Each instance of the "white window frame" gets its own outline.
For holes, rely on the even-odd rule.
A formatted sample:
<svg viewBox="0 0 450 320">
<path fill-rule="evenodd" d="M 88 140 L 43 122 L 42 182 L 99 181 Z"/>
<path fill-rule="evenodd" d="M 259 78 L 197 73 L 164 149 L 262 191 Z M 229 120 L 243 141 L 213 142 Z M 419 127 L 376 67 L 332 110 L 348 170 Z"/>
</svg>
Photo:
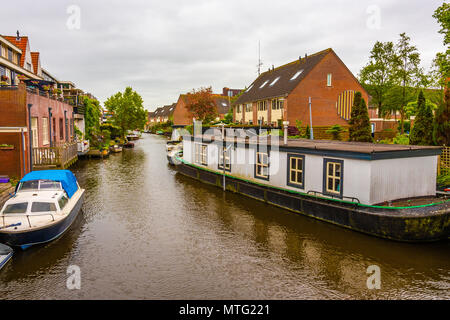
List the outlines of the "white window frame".
<svg viewBox="0 0 450 320">
<path fill-rule="evenodd" d="M 39 147 L 39 143 L 38 126 L 38 117 L 32 117 L 31 120 L 32 141 L 32 147 L 35 148 Z"/>
<path fill-rule="evenodd" d="M 231 148 L 229 148 L 223 152 L 223 146 L 220 146 L 218 152 L 218 159 L 219 157 L 218 165 L 218 169 L 224 170 L 223 169 L 223 156 L 225 152 L 225 171 L 231 171 Z"/>
<path fill-rule="evenodd" d="M 328 87 L 332 86 L 332 73 L 328 73 L 327 76 L 327 86 L 330 86 Z"/>
<path fill-rule="evenodd" d="M 207 163 L 207 145 L 205 144 L 198 143 L 194 143 L 194 161 L 196 164 L 205 165 L 206 167 Z"/>
<path fill-rule="evenodd" d="M 43 117 L 45 118 L 42 118 L 42 129 L 43 145 L 48 145 L 49 143 L 49 126 L 48 128 L 49 122 L 47 117 Z"/>
</svg>

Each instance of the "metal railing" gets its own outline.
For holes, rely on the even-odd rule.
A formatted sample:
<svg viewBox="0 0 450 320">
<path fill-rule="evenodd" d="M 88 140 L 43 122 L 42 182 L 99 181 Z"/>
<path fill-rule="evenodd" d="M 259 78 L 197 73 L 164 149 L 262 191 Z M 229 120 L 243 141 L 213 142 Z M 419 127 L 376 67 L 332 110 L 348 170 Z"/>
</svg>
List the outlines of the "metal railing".
<svg viewBox="0 0 450 320">
<path fill-rule="evenodd" d="M 44 216 L 48 215 L 52 217 L 52 221 L 55 221 L 54 214 L 52 213 L 44 213 L 26 214 L 18 214 L 15 213 L 11 214 L 3 214 L 1 215 L 3 223 L 3 228 L 7 227 L 5 221 L 6 216 L 8 218 L 24 216 L 26 217 L 30 228 L 32 228 L 32 226 L 30 220 L 30 216 Z"/>
<path fill-rule="evenodd" d="M 359 199 L 355 197 L 341 196 L 339 195 L 325 194 L 322 192 L 311 190 L 310 190 L 306 193 L 309 195 L 317 196 L 318 195 L 325 197 L 329 197 L 339 199 L 349 199 L 353 202 L 360 204 L 361 203 Z"/>
</svg>

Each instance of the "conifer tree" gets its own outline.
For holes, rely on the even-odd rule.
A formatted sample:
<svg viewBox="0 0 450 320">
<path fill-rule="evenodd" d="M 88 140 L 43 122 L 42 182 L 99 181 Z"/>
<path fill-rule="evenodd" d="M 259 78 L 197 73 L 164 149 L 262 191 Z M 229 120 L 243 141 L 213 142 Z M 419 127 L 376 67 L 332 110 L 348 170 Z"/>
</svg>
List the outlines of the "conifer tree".
<svg viewBox="0 0 450 320">
<path fill-rule="evenodd" d="M 370 119 L 368 113 L 368 111 L 365 100 L 362 97 L 361 92 L 356 92 L 354 98 L 354 102 L 352 107 L 349 131 L 349 141 L 368 142 L 372 142 L 373 140 L 371 133 Z"/>
<path fill-rule="evenodd" d="M 436 115 L 434 123 L 433 134 L 434 141 L 436 145 L 443 145 L 450 146 L 450 89 L 446 89 L 444 100 L 440 105 L 436 111 Z"/>
<path fill-rule="evenodd" d="M 414 126 L 411 131 L 410 138 L 410 144 L 415 145 L 431 145 L 433 142 L 433 114 L 431 108 L 426 104 L 424 95 L 420 90 L 417 103 L 417 114 L 415 120 Z"/>
</svg>

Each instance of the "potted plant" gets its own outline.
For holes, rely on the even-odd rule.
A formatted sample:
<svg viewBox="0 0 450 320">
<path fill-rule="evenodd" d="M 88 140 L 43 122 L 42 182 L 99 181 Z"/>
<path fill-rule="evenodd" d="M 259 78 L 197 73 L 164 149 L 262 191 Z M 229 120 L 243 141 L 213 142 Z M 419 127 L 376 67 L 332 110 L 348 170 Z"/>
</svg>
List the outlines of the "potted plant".
<svg viewBox="0 0 450 320">
<path fill-rule="evenodd" d="M 0 150 L 13 150 L 14 148 L 14 146 L 13 145 L 5 144 L 0 144 Z"/>
<path fill-rule="evenodd" d="M 1 76 L 0 80 L 6 82 L 8 81 L 8 77 L 5 75 L 1 75 Z"/>
</svg>

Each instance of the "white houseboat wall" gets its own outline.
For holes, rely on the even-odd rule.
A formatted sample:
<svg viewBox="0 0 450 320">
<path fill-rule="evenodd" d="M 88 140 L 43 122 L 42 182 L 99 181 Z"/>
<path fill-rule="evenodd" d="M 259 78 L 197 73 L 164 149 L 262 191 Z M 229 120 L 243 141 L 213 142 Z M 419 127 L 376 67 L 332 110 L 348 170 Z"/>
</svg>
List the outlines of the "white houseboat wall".
<svg viewBox="0 0 450 320">
<path fill-rule="evenodd" d="M 390 146 L 335 141 L 303 140 L 290 141 L 284 146 L 277 136 L 257 142 L 258 137 L 250 137 L 246 140 L 239 138 L 226 138 L 226 174 L 251 182 L 288 190 L 357 202 L 368 205 L 383 204 L 393 200 L 426 196 L 436 196 L 436 173 L 437 159 L 441 149 L 434 147 Z M 184 137 L 183 142 L 183 161 L 203 167 L 219 174 L 223 173 L 222 149 L 225 144 L 219 135 L 201 137 Z M 268 139 L 271 143 L 267 144 Z"/>
</svg>

